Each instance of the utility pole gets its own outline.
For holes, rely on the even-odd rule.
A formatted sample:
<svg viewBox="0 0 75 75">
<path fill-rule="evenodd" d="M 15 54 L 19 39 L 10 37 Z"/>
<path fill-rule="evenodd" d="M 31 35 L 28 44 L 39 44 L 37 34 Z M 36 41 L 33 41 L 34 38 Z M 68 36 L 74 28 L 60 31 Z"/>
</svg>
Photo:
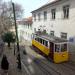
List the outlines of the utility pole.
<svg viewBox="0 0 75 75">
<path fill-rule="evenodd" d="M 22 70 L 21 69 L 21 61 L 20 54 L 19 43 L 18 34 L 16 21 L 15 8 L 15 6 L 13 2 L 12 1 L 13 12 L 14 18 L 15 30 L 16 34 L 17 46 L 17 52 L 18 56 L 17 54 L 18 65 L 18 69 Z"/>
</svg>

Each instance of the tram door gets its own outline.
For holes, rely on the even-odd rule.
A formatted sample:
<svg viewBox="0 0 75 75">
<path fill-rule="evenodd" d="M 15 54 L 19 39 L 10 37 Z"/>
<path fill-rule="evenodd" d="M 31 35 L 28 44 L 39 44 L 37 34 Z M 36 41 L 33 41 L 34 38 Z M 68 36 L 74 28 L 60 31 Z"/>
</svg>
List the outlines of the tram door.
<svg viewBox="0 0 75 75">
<path fill-rule="evenodd" d="M 50 57 L 53 61 L 54 51 L 54 43 L 50 42 Z"/>
</svg>

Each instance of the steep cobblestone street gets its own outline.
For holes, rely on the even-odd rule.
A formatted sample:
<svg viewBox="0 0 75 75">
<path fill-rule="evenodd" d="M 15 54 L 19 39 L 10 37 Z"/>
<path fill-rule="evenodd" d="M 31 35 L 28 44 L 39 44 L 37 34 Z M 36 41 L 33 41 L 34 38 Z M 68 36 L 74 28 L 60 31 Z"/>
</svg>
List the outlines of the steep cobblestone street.
<svg viewBox="0 0 75 75">
<path fill-rule="evenodd" d="M 6 54 L 10 65 L 9 68 L 8 75 L 74 75 L 75 73 L 75 63 L 70 61 L 68 62 L 63 63 L 59 64 L 56 64 L 51 62 L 42 56 L 38 54 L 33 50 L 32 51 L 31 45 L 32 44 L 27 41 L 23 42 L 20 43 L 20 48 L 21 60 L 22 70 L 20 71 L 18 70 L 17 65 L 16 54 L 14 57 L 14 47 L 15 46 L 11 45 L 11 48 L 8 48 L 6 45 L 3 53 L 4 54 Z M 2 75 L 2 71 L 0 67 L 0 75 Z M 0 63 L 1 61 L 2 55 L 0 58 Z M 24 55 L 24 50 L 26 52 Z"/>
<path fill-rule="evenodd" d="M 34 50 L 31 49 L 31 43 L 28 42 L 28 41 L 25 41 L 24 43 L 22 42 L 23 45 L 25 47 L 25 49 L 28 55 L 29 61 L 32 64 L 31 66 L 33 71 L 34 70 L 34 72 L 35 72 L 34 74 L 33 74 L 30 71 L 31 75 L 35 75 L 35 73 L 38 75 L 40 74 L 41 75 L 42 74 L 42 75 L 74 75 L 75 74 L 75 63 L 71 61 L 68 61 L 69 62 L 61 63 L 61 64 L 56 64 L 49 61 L 45 58 L 35 52 L 34 52 Z M 24 57 L 25 57 L 25 55 L 23 56 L 22 60 L 26 66 L 26 63 L 28 63 L 28 62 L 25 62 L 26 60 L 24 60 L 25 59 Z M 38 69 L 38 73 L 36 71 Z M 37 69 L 34 68 L 37 67 Z M 34 65 L 36 65 L 34 66 Z M 38 73 L 40 73 L 38 74 Z M 22 48 L 23 49 L 23 48 Z M 23 54 L 22 55 L 23 55 Z M 22 57 L 22 56 L 21 56 Z M 28 67 L 28 66 L 27 67 Z M 31 69 L 31 68 L 30 68 Z M 43 74 L 44 73 L 44 74 Z"/>
</svg>

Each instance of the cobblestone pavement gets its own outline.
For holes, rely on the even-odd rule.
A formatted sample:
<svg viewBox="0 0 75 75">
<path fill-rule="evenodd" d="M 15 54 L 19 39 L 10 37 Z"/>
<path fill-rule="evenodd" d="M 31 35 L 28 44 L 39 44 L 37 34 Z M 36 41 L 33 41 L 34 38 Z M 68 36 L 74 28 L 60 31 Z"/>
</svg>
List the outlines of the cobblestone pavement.
<svg viewBox="0 0 75 75">
<path fill-rule="evenodd" d="M 75 73 L 75 63 L 69 62 L 64 63 L 60 64 L 55 64 L 49 61 L 45 58 L 38 54 L 33 50 L 32 50 L 30 46 L 32 46 L 30 45 L 32 44 L 27 41 L 20 43 L 20 49 L 21 59 L 22 69 L 20 72 L 17 68 L 17 63 L 15 62 L 17 62 L 16 58 L 16 54 L 14 57 L 14 49 L 13 44 L 10 49 L 7 47 L 5 47 L 4 52 L 5 55 L 6 53 L 9 63 L 10 63 L 9 68 L 8 75 L 74 75 Z M 1 74 L 2 72 L 1 67 L 0 69 L 0 75 L 3 75 Z M 0 63 L 1 61 L 2 55 L 0 58 Z M 26 53 L 23 52 L 26 51 Z"/>
<path fill-rule="evenodd" d="M 9 64 L 9 66 L 8 75 L 27 75 L 23 72 L 26 72 L 23 70 L 23 66 L 21 71 L 19 71 L 18 67 L 17 69 L 17 65 L 16 61 L 17 63 L 16 56 L 14 56 L 14 49 L 12 44 L 11 48 L 8 48 L 6 45 L 3 53 L 4 54 L 6 54 Z M 0 75 L 3 75 L 3 69 L 2 71 L 0 66 Z M 1 63 L 2 56 L 0 57 L 0 61 Z M 6 73 L 4 74 L 6 75 Z"/>
</svg>

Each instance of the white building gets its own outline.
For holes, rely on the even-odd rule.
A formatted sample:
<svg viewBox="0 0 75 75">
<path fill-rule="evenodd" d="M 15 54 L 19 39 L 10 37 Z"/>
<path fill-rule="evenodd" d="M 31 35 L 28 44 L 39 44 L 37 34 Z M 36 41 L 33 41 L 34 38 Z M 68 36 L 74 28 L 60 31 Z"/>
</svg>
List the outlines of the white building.
<svg viewBox="0 0 75 75">
<path fill-rule="evenodd" d="M 19 40 L 21 41 L 25 41 L 26 40 L 31 41 L 32 33 L 32 17 L 28 17 L 30 18 L 26 18 L 20 21 L 17 21 L 18 28 L 18 32 Z"/>
<path fill-rule="evenodd" d="M 32 10 L 33 22 L 33 32 L 40 30 L 46 30 L 48 34 L 54 35 L 59 37 L 67 39 L 73 42 L 74 42 L 75 34 L 75 0 L 58 0 L 48 3 L 45 5 L 33 11 Z"/>
</svg>

